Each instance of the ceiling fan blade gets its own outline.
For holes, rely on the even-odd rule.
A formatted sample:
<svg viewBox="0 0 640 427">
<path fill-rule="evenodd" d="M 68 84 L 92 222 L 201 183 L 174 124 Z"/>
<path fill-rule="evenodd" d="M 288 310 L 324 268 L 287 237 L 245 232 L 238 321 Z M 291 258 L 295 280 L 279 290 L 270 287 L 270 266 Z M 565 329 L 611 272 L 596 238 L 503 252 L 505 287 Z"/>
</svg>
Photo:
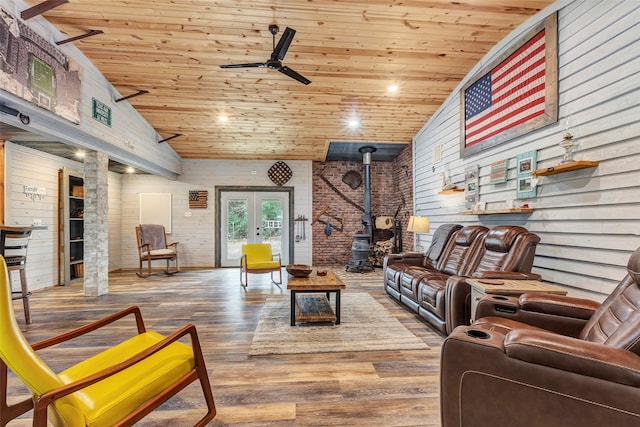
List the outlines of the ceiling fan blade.
<svg viewBox="0 0 640 427">
<path fill-rule="evenodd" d="M 251 68 L 264 67 L 267 65 L 264 63 L 246 63 L 244 64 L 236 64 L 220 65 L 220 68 L 225 68 L 223 69 L 232 68 Z"/>
<path fill-rule="evenodd" d="M 288 76 L 306 85 L 310 84 L 311 82 L 310 80 L 295 71 L 290 68 L 286 66 L 282 66 L 277 70 Z"/>
<path fill-rule="evenodd" d="M 275 48 L 271 56 L 272 60 L 276 58 L 279 60 L 283 60 L 291 43 L 292 43 L 294 36 L 296 32 L 295 30 L 288 27 L 286 27 L 281 38 Z"/>
</svg>

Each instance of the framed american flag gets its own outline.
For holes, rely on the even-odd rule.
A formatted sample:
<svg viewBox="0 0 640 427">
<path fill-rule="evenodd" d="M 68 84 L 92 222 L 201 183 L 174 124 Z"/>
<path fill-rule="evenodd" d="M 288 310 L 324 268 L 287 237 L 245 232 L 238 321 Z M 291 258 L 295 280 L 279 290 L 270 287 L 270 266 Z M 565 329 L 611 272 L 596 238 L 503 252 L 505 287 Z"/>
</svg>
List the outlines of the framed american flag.
<svg viewBox="0 0 640 427">
<path fill-rule="evenodd" d="M 497 60 L 485 68 L 461 90 L 461 156 L 465 157 L 479 152 L 557 121 L 558 113 L 558 69 L 557 46 L 557 13 L 553 13 L 525 35 Z"/>
</svg>

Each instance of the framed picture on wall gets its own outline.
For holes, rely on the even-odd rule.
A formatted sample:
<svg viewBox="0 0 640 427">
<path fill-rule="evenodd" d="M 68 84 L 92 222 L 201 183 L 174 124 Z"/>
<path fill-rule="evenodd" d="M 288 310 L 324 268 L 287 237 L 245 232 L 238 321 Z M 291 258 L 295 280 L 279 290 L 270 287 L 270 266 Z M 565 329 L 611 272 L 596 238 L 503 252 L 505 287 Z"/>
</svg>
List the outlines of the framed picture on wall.
<svg viewBox="0 0 640 427">
<path fill-rule="evenodd" d="M 461 119 L 461 157 L 472 155 L 557 121 L 558 113 L 558 93 L 557 14 L 555 12 L 528 32 L 500 57 L 483 69 L 462 88 L 460 113 Z"/>
<path fill-rule="evenodd" d="M 532 188 L 531 181 L 531 176 L 527 176 L 527 177 L 518 178 L 517 187 L 518 185 L 518 192 L 530 192 Z"/>
<path fill-rule="evenodd" d="M 503 159 L 505 160 L 498 161 L 491 164 L 490 181 L 491 184 L 496 184 L 505 183 L 507 180 L 508 165 L 509 163 L 507 159 Z"/>
<path fill-rule="evenodd" d="M 522 153 L 517 156 L 517 165 L 516 190 L 518 199 L 536 197 L 536 188 L 532 177 L 531 172 L 536 169 L 537 159 L 537 151 L 531 151 L 529 152 Z"/>
<path fill-rule="evenodd" d="M 520 159 L 518 162 L 518 174 L 526 174 L 531 172 L 533 159 L 531 157 L 527 157 L 527 158 Z"/>
<path fill-rule="evenodd" d="M 473 165 L 469 166 L 465 169 L 465 208 L 473 209 L 478 203 L 479 190 L 478 186 L 479 182 L 479 165 Z"/>
</svg>

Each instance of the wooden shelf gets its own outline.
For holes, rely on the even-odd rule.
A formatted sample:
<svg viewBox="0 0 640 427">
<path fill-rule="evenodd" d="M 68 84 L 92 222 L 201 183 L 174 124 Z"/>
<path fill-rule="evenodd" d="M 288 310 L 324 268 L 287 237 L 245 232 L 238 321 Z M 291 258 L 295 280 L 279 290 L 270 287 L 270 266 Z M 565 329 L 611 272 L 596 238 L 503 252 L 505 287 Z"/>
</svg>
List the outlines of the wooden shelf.
<svg viewBox="0 0 640 427">
<path fill-rule="evenodd" d="M 465 215 L 484 215 L 507 214 L 515 214 L 532 213 L 534 208 L 515 208 L 509 209 L 505 208 L 506 209 L 483 210 L 483 211 L 478 210 L 462 211 L 458 214 Z"/>
<path fill-rule="evenodd" d="M 444 190 L 437 193 L 439 195 L 446 195 L 459 193 L 464 192 L 464 189 L 460 189 L 456 188 L 454 189 Z"/>
<path fill-rule="evenodd" d="M 588 168 L 597 167 L 599 163 L 598 161 L 592 161 L 580 160 L 582 161 L 577 161 L 559 164 L 559 165 L 547 168 L 539 169 L 532 171 L 530 175 L 539 176 L 545 176 L 568 172 Z"/>
</svg>

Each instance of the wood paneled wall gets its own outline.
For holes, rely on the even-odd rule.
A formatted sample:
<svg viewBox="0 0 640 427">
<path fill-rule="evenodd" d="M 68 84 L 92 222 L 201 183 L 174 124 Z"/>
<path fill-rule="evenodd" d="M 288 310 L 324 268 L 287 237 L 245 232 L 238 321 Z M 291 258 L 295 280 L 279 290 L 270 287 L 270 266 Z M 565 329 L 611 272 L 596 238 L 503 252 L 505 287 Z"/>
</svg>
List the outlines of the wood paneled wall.
<svg viewBox="0 0 640 427">
<path fill-rule="evenodd" d="M 640 138 L 640 31 L 637 24 L 640 20 L 640 3 L 624 1 L 577 1 L 559 11 L 559 119 L 557 123 L 462 160 L 459 153 L 460 137 L 460 94 L 456 91 L 417 135 L 415 141 L 415 202 L 418 213 L 429 216 L 434 226 L 444 222 L 481 223 L 489 227 L 500 224 L 516 224 L 524 226 L 540 235 L 542 240 L 537 251 L 534 270 L 546 280 L 571 287 L 570 294 L 604 298 L 626 273 L 625 268 L 630 253 L 640 246 Z M 480 168 L 480 201 L 487 202 L 487 209 L 504 208 L 506 200 L 516 198 L 516 157 L 520 153 L 536 149 L 539 169 L 560 163 L 564 150 L 558 146 L 567 118 L 577 134 L 579 146 L 575 154 L 575 159 L 601 161 L 597 168 L 541 177 L 537 186 L 537 197 L 520 201 L 528 203 L 536 210 L 530 215 L 490 215 L 480 216 L 458 215 L 465 208 L 463 195 L 441 196 L 437 194 L 441 187 L 440 172 L 445 172 L 463 189 L 465 167 L 478 164 Z M 490 163 L 509 158 L 508 183 L 494 185 L 489 183 Z M 432 155 L 435 145 L 442 145 L 443 162 L 434 164 Z M 501 47 L 507 47 L 519 34 L 513 34 Z M 484 62 L 500 55 L 503 50 L 496 50 Z"/>
</svg>

